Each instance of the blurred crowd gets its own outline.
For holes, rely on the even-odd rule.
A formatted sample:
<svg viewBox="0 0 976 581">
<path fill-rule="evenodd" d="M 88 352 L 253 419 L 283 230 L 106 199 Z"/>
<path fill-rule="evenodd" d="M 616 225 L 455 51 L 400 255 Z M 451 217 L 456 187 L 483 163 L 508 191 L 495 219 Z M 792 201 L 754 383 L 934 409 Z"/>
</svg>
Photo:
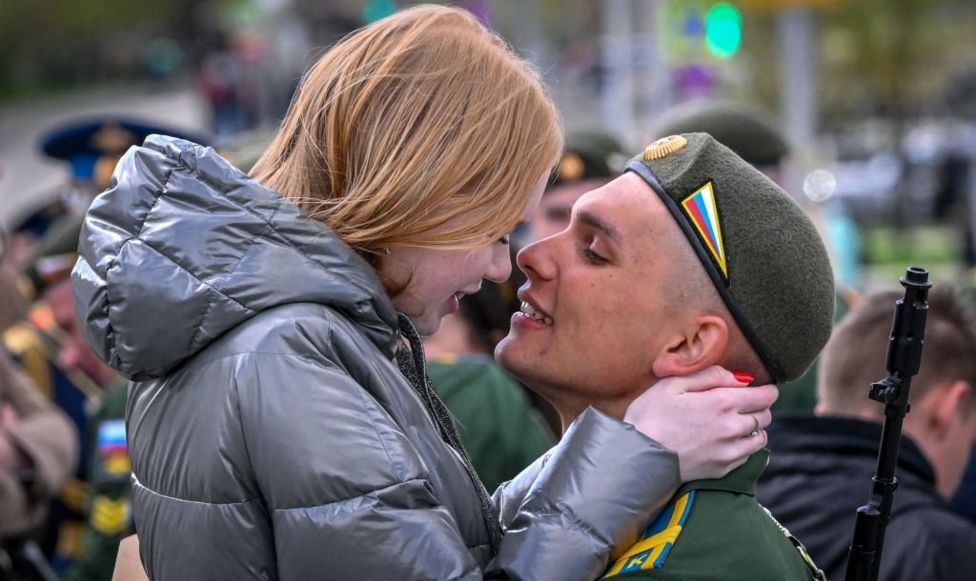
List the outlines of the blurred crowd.
<svg viewBox="0 0 976 581">
<path fill-rule="evenodd" d="M 126 382 L 94 353 L 83 336 L 72 296 L 70 273 L 76 262 L 83 214 L 96 195 L 107 187 L 120 155 L 152 133 L 173 135 L 206 145 L 219 143 L 230 160 L 246 171 L 261 152 L 265 137 L 228 139 L 260 126 L 269 112 L 282 111 L 294 86 L 286 87 L 269 102 L 251 65 L 262 56 L 260 46 L 225 42 L 200 67 L 199 87 L 213 113 L 209 135 L 192 134 L 147 120 L 113 117 L 85 119 L 51 130 L 39 145 L 45 154 L 70 166 L 71 178 L 53 199 L 44 199 L 0 230 L 0 579 L 110 579 L 121 538 L 133 532 L 130 510 L 130 474 L 125 422 Z M 870 382 L 885 376 L 884 357 L 898 279 L 865 279 L 858 207 L 838 201 L 815 205 L 805 192 L 790 192 L 818 225 L 831 253 L 837 279 L 835 332 L 817 364 L 801 379 L 782 386 L 769 436 L 771 459 L 756 496 L 799 541 L 831 580 L 842 578 L 857 507 L 868 497 L 883 417 L 882 406 L 866 398 Z M 936 161 L 930 212 L 958 229 L 958 275 L 935 281 L 922 371 L 915 385 L 899 462 L 899 482 L 882 579 L 963 579 L 970 576 L 976 532 L 976 325 L 976 291 L 969 287 L 976 258 L 972 220 L 971 152 L 963 142 Z M 485 283 L 481 291 L 462 300 L 459 312 L 448 316 L 437 333 L 424 339 L 431 381 L 456 419 L 463 445 L 489 491 L 517 474 L 557 442 L 562 428 L 552 407 L 493 362 L 492 354 L 521 303 L 515 292 L 523 282 L 517 269 L 506 283 Z M 628 155 L 625 138 L 598 128 L 569 132 L 561 159 L 552 173 L 536 216 L 515 233 L 512 251 L 566 229 L 574 201 L 621 174 Z M 768 112 L 739 103 L 706 99 L 673 107 L 645 131 L 655 137 L 705 131 L 782 185 L 792 147 Z"/>
</svg>

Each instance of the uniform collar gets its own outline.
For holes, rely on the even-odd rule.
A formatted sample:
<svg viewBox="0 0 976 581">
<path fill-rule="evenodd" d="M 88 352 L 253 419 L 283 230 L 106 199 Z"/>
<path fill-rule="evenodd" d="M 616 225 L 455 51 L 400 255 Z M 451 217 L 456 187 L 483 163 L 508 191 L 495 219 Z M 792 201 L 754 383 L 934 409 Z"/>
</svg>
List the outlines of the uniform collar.
<svg viewBox="0 0 976 581">
<path fill-rule="evenodd" d="M 756 485 L 769 460 L 769 449 L 762 449 L 749 457 L 745 464 L 737 468 L 721 479 L 698 480 L 684 484 L 679 490 L 676 496 L 691 490 L 714 490 L 755 496 Z"/>
</svg>

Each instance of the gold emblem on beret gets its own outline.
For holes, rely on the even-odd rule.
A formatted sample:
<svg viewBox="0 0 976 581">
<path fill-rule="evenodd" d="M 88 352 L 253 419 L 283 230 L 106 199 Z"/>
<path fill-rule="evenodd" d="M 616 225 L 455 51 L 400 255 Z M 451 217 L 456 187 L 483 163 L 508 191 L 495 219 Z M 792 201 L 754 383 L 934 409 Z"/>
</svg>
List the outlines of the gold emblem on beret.
<svg viewBox="0 0 976 581">
<path fill-rule="evenodd" d="M 686 146 L 688 142 L 686 138 L 680 135 L 671 135 L 657 140 L 645 148 L 643 155 L 643 160 L 648 161 L 655 160 L 663 158 L 681 149 Z"/>
<path fill-rule="evenodd" d="M 584 163 L 580 156 L 574 153 L 565 153 L 561 159 L 558 166 L 558 176 L 561 182 L 573 182 L 578 180 L 583 176 L 585 169 Z"/>
</svg>

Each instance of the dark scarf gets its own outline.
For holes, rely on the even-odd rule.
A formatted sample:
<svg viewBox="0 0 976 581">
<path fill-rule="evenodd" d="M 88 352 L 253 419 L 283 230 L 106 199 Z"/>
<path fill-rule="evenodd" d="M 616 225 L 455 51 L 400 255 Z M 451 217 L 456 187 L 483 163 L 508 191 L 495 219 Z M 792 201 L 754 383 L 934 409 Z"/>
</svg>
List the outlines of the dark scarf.
<svg viewBox="0 0 976 581">
<path fill-rule="evenodd" d="M 443 441 L 453 448 L 459 455 L 480 501 L 483 517 L 488 530 L 493 553 L 497 553 L 502 534 L 495 509 L 489 496 L 473 467 L 458 436 L 452 416 L 432 386 L 426 373 L 426 362 L 421 338 L 410 320 L 404 314 L 398 314 L 400 333 L 409 342 L 410 350 L 400 347 L 396 353 L 396 361 L 400 370 L 421 398 L 439 430 Z"/>
</svg>

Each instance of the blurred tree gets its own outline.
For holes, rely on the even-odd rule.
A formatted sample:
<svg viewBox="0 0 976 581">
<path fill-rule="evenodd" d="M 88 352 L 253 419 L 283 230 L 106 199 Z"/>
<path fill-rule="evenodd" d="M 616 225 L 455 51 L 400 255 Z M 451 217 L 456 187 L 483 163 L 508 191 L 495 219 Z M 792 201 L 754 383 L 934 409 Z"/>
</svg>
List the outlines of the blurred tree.
<svg viewBox="0 0 976 581">
<path fill-rule="evenodd" d="M 47 0 L 42 3 L 32 0 L 1 0 L 0 5 L 0 97 L 31 90 L 133 76 L 141 73 L 141 49 L 155 38 L 165 37 L 174 40 L 193 56 L 202 33 L 213 30 L 217 24 L 206 17 L 233 4 L 247 3 L 251 0 L 170 0 L 166 2 L 133 2 L 129 0 Z"/>
</svg>

